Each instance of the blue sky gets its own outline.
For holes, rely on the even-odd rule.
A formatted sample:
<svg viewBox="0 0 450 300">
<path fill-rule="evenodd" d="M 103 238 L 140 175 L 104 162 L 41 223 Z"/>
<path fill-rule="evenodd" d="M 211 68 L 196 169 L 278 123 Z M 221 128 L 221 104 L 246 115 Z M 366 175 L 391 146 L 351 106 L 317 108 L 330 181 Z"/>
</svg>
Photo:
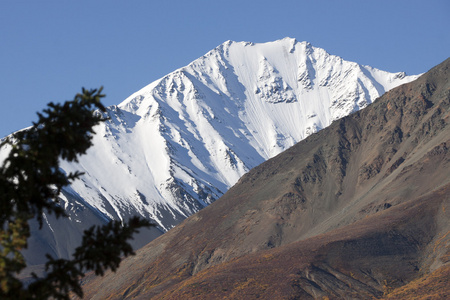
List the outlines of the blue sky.
<svg viewBox="0 0 450 300">
<path fill-rule="evenodd" d="M 130 1 L 104 0 L 44 0 L 38 1 L 0 0 L 0 137 L 30 125 L 32 121 L 37 119 L 36 112 L 42 110 L 50 100 L 56 102 L 70 99 L 83 88 L 95 88 L 103 86 L 107 97 L 103 103 L 109 105 L 118 104 L 131 94 L 155 80 L 189 63 L 227 40 L 259 42 L 266 42 L 289 37 L 302 41 L 307 41 L 345 59 L 392 72 L 404 71 L 411 75 L 425 72 L 448 57 L 450 53 L 450 1 L 442 0 L 416 1 L 412 0 L 376 1 L 341 0 L 253 1 L 240 0 L 216 1 L 210 0 L 170 1 L 134 0 Z"/>
</svg>

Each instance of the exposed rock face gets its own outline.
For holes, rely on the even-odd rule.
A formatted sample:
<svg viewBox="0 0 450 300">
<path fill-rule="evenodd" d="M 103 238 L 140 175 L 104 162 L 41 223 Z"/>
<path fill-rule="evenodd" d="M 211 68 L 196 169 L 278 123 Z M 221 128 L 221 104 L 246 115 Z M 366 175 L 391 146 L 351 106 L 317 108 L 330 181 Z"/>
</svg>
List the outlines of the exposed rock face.
<svg viewBox="0 0 450 300">
<path fill-rule="evenodd" d="M 447 281 L 450 246 L 450 152 L 450 84 L 449 77 L 450 58 L 415 81 L 393 89 L 367 108 L 335 122 L 326 128 L 255 168 L 245 175 L 220 199 L 141 249 L 135 257 L 127 258 L 117 273 L 109 273 L 103 278 L 88 278 L 84 288 L 89 299 L 117 298 L 158 299 L 211 299 L 224 298 L 243 299 L 264 298 L 269 299 L 378 298 L 406 284 L 404 291 L 398 289 L 394 292 L 405 295 L 415 288 L 424 293 L 423 282 L 439 285 L 441 296 L 449 292 L 449 284 L 443 285 L 435 280 Z"/>
</svg>

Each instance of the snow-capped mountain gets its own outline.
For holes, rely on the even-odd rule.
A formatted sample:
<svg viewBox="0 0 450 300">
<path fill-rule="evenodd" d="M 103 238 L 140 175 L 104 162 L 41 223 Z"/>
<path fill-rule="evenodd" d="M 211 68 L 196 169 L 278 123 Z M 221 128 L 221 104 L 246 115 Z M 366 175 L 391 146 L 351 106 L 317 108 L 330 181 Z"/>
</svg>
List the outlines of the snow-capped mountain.
<svg viewBox="0 0 450 300">
<path fill-rule="evenodd" d="M 62 195 L 62 203 L 70 215 L 69 225 L 57 225 L 59 221 L 48 218 L 48 228 L 34 240 L 40 244 L 44 240 L 49 241 L 51 250 L 59 256 L 66 256 L 66 249 L 73 245 L 58 240 L 67 235 L 76 236 L 83 231 L 77 227 L 113 219 L 127 219 L 130 215 L 138 214 L 154 220 L 163 232 L 217 199 L 247 171 L 342 117 L 365 107 L 386 91 L 399 85 L 414 80 L 419 76 L 407 76 L 403 73 L 390 73 L 344 60 L 308 43 L 287 38 L 282 40 L 261 44 L 228 41 L 186 66 L 175 71 L 143 88 L 118 105 L 109 107 L 106 115 L 111 119 L 95 128 L 94 145 L 77 165 L 63 162 L 61 166 L 67 173 L 78 170 L 86 173 L 82 179 L 74 182 Z M 141 245 L 160 232 L 149 237 L 142 237 Z"/>
</svg>

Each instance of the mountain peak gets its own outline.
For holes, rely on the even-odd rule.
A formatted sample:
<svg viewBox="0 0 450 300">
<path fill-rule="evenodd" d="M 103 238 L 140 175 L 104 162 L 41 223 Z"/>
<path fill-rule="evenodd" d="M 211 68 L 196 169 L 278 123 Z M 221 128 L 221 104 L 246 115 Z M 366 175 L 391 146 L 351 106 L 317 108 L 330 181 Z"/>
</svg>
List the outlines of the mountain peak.
<svg viewBox="0 0 450 300">
<path fill-rule="evenodd" d="M 177 70 L 152 83 L 132 95 L 118 106 L 122 113 L 107 123 L 99 131 L 105 133 L 96 136 L 95 145 L 81 165 L 65 166 L 71 169 L 80 168 L 88 174 L 83 184 L 98 192 L 93 194 L 78 184 L 76 189 L 82 197 L 106 214 L 112 215 L 101 201 L 95 200 L 100 193 L 109 203 L 116 203 L 114 212 L 122 210 L 118 207 L 131 207 L 156 220 L 163 228 L 168 229 L 182 219 L 215 200 L 250 169 L 330 124 L 340 118 L 367 106 L 388 89 L 417 77 L 400 77 L 374 69 L 367 69 L 354 63 L 345 61 L 305 42 L 300 43 L 290 37 L 273 42 L 256 44 L 228 41 L 188 65 Z M 93 157 L 107 165 L 114 164 L 110 171 L 120 178 L 121 184 L 110 182 L 109 177 L 90 170 Z M 136 190 L 155 202 L 146 204 L 132 200 Z M 161 208 L 177 216 L 170 221 L 158 215 Z M 105 161 L 105 151 L 110 157 Z"/>
<path fill-rule="evenodd" d="M 386 91 L 396 86 L 414 80 L 416 76 L 399 77 L 390 73 L 348 62 L 308 43 L 286 38 L 270 43 L 226 42 L 188 65 L 170 73 L 133 94 L 116 107 L 109 108 L 110 120 L 96 127 L 93 146 L 78 164 L 63 163 L 61 167 L 69 173 L 77 170 L 85 173 L 82 180 L 76 181 L 66 192 L 65 203 L 77 203 L 71 219 L 85 222 L 92 217 L 86 212 L 93 211 L 107 218 L 125 219 L 134 213 L 155 220 L 164 232 L 189 216 L 215 201 L 251 169 L 339 119 L 365 107 Z"/>
</svg>

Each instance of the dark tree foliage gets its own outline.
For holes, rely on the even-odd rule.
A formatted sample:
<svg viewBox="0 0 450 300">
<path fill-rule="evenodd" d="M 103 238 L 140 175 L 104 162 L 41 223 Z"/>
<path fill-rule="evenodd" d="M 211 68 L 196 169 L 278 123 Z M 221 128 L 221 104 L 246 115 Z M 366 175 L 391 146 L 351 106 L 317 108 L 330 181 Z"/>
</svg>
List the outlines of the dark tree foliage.
<svg viewBox="0 0 450 300">
<path fill-rule="evenodd" d="M 78 172 L 67 174 L 59 168 L 59 159 L 76 162 L 78 156 L 84 154 L 92 144 L 93 127 L 104 120 L 100 112 L 95 112 L 96 109 L 105 112 L 105 108 L 100 101 L 103 96 L 101 87 L 99 90 L 84 90 L 73 99 L 62 104 L 49 103 L 47 109 L 38 114 L 39 120 L 30 128 L 16 133 L 2 142 L 0 147 L 8 147 L 10 152 L 0 168 L 0 299 L 69 299 L 70 291 L 82 298 L 83 294 L 79 281 L 87 271 L 93 271 L 98 275 L 103 275 L 108 268 L 114 271 L 118 268 L 122 257 L 134 254 L 132 248 L 127 242 L 139 228 L 151 226 L 150 222 L 136 217 L 123 224 L 118 221 L 113 221 L 103 227 L 95 226 L 84 232 L 82 243 L 75 251 L 72 260 L 55 259 L 47 254 L 46 275 L 42 279 L 33 274 L 34 281 L 26 287 L 15 276 L 27 266 L 20 250 L 27 247 L 27 240 L 30 235 L 29 220 L 36 217 L 41 227 L 43 213 L 54 214 L 58 217 L 67 217 L 63 209 L 59 206 L 58 196 L 62 188 L 83 174 Z"/>
</svg>

